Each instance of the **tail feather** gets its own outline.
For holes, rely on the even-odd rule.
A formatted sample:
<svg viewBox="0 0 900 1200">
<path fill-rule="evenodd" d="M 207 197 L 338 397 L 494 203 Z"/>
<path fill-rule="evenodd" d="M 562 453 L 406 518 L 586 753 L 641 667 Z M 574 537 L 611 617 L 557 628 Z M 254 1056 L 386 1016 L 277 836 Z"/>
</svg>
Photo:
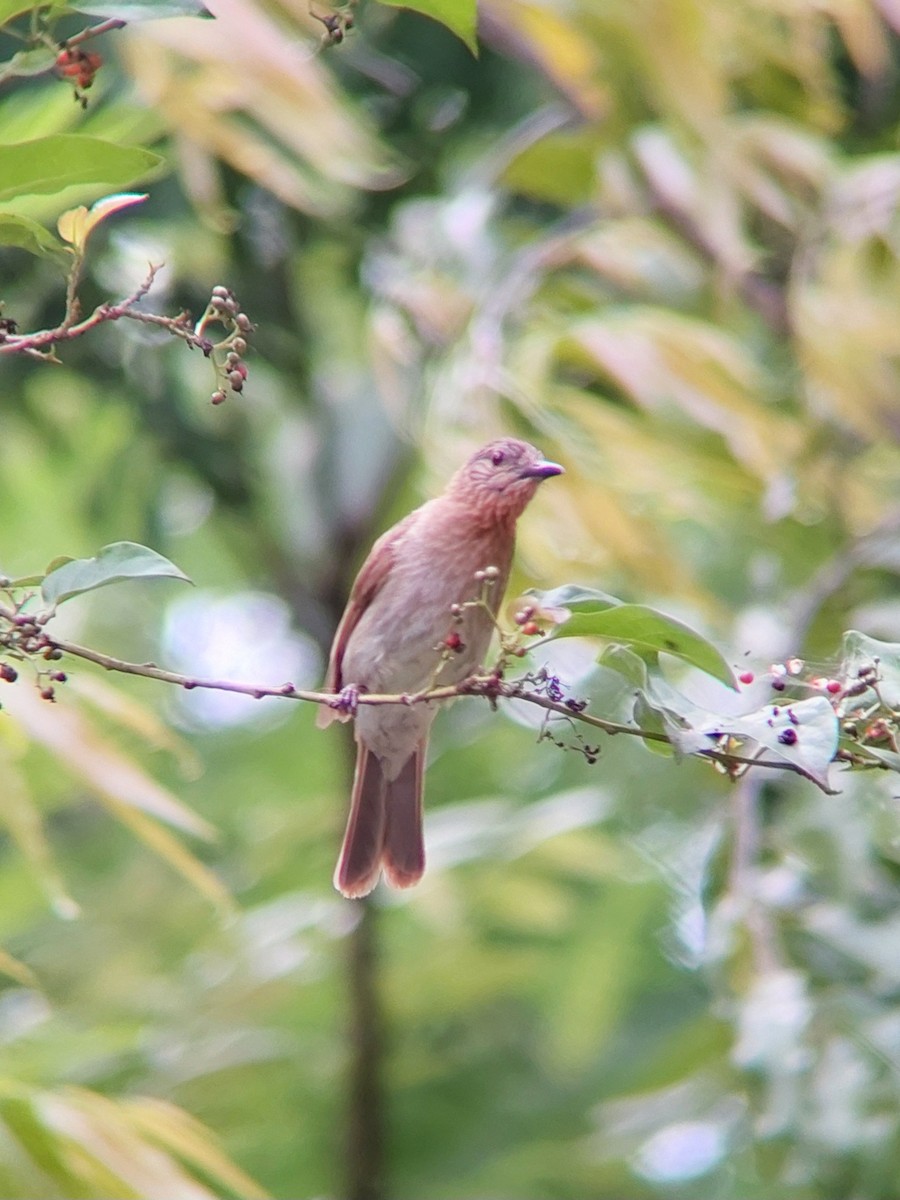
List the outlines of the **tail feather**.
<svg viewBox="0 0 900 1200">
<path fill-rule="evenodd" d="M 364 897 L 375 887 L 381 872 L 381 862 L 385 833 L 385 810 L 386 784 L 380 760 L 364 744 L 359 744 L 352 792 L 350 813 L 333 882 L 338 891 L 350 898 Z"/>
<path fill-rule="evenodd" d="M 384 841 L 382 864 L 387 882 L 396 888 L 407 888 L 418 883 L 425 870 L 425 854 L 422 825 L 423 776 L 426 745 L 420 743 L 404 765 L 396 778 L 387 784 Z"/>
<path fill-rule="evenodd" d="M 419 744 L 393 780 L 386 780 L 381 760 L 364 745 L 359 743 L 349 817 L 342 847 L 334 877 L 335 888 L 349 898 L 361 898 L 373 890 L 383 869 L 388 883 L 395 888 L 411 887 L 421 879 L 425 865 L 425 857 L 422 824 L 422 804 L 425 743 Z"/>
</svg>

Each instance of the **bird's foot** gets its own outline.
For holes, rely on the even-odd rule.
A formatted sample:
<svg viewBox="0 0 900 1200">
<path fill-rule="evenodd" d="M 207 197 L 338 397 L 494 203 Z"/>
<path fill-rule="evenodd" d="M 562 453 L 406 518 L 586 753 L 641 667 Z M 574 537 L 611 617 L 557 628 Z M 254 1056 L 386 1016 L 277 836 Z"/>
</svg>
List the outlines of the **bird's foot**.
<svg viewBox="0 0 900 1200">
<path fill-rule="evenodd" d="M 356 685 L 346 685 L 329 705 L 338 712 L 355 718 L 358 710 L 360 690 Z"/>
</svg>

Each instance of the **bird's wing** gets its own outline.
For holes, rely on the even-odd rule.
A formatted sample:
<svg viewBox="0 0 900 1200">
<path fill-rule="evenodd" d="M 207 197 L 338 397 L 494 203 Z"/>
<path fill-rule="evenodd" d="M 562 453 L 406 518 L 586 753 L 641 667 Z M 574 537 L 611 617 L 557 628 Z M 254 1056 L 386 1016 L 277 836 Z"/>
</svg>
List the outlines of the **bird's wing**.
<svg viewBox="0 0 900 1200">
<path fill-rule="evenodd" d="M 326 691 L 340 692 L 343 686 L 343 659 L 348 641 L 360 619 L 383 586 L 391 570 L 398 546 L 418 518 L 421 510 L 417 509 L 395 525 L 376 541 L 356 578 L 332 644 L 324 687 Z M 335 711 L 322 707 L 320 715 L 328 714 L 333 717 Z"/>
</svg>

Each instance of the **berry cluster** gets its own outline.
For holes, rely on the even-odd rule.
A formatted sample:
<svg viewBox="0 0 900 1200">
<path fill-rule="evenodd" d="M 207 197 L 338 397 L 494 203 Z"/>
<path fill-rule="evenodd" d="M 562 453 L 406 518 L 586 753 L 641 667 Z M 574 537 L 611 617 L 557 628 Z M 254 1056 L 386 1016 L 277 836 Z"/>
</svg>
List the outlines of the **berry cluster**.
<svg viewBox="0 0 900 1200">
<path fill-rule="evenodd" d="M 811 672 L 804 661 L 795 657 L 784 662 L 772 664 L 764 675 L 757 678 L 751 670 L 745 670 L 738 675 L 739 682 L 746 686 L 758 681 L 767 681 L 772 690 L 781 694 L 787 691 L 796 698 L 818 693 L 829 700 L 839 720 L 844 737 L 861 747 L 872 746 L 895 751 L 900 750 L 900 715 L 887 704 L 878 688 L 881 678 L 878 661 L 862 665 L 847 679 Z M 799 733 L 792 727 L 798 723 L 790 707 L 780 709 L 775 705 L 772 710 L 775 717 L 783 710 L 791 724 L 778 734 L 779 741 L 788 746 L 797 745 Z M 837 753 L 845 761 L 856 761 L 859 756 L 846 746 Z"/>
<path fill-rule="evenodd" d="M 74 98 L 86 110 L 87 104 L 86 91 L 92 87 L 97 72 L 102 65 L 103 60 L 100 54 L 83 50 L 79 47 L 63 45 L 55 61 L 54 71 L 59 78 L 72 80 L 74 84 Z"/>
<path fill-rule="evenodd" d="M 0 650 L 5 656 L 0 662 L 0 681 L 11 684 L 19 680 L 19 671 L 8 659 L 24 662 L 31 662 L 35 669 L 35 681 L 42 699 L 53 702 L 56 698 L 53 684 L 66 682 L 67 675 L 58 669 L 39 666 L 41 661 L 54 662 L 62 658 L 62 653 L 50 640 L 44 631 L 40 620 L 17 611 L 0 625 Z M 4 581 L 0 579 L 0 586 L 5 586 Z"/>
<path fill-rule="evenodd" d="M 320 21 L 324 27 L 322 41 L 323 45 L 338 45 L 343 41 L 345 36 L 354 26 L 354 17 L 350 11 L 331 11 L 322 16 L 310 7 L 309 12 L 314 19 Z"/>
<path fill-rule="evenodd" d="M 210 300 L 204 313 L 194 328 L 194 334 L 204 353 L 213 363 L 217 385 L 211 396 L 211 404 L 218 405 L 226 400 L 228 392 L 241 394 L 248 372 L 244 359 L 248 346 L 248 338 L 255 328 L 246 313 L 241 311 L 234 292 L 225 286 L 217 285 L 212 290 Z M 206 329 L 214 323 L 226 329 L 226 337 L 216 343 L 206 337 Z"/>
</svg>

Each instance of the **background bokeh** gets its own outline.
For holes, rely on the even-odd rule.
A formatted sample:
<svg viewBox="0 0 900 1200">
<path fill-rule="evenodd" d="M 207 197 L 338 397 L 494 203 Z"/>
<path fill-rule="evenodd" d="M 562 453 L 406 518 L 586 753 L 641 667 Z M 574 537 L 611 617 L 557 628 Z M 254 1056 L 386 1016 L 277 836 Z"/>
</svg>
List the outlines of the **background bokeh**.
<svg viewBox="0 0 900 1200">
<path fill-rule="evenodd" d="M 481 0 L 478 58 L 445 28 L 416 14 L 360 0 L 352 33 L 325 51 L 305 0 L 215 0 L 212 22 L 189 17 L 134 24 L 101 40 L 104 62 L 83 111 L 66 83 L 45 74 L 0 84 L 0 142 L 73 131 L 162 152 L 166 168 L 140 185 L 150 196 L 93 233 L 82 290 L 85 306 L 132 292 L 151 261 L 166 263 L 146 303 L 156 312 L 202 311 L 214 284 L 231 286 L 256 326 L 244 395 L 212 408 L 209 363 L 156 329 L 120 320 L 59 348 L 59 366 L 6 356 L 0 375 L 0 569 L 14 577 L 123 539 L 154 546 L 195 580 L 114 587 L 65 605 L 59 634 L 122 658 L 248 682 L 315 686 L 351 576 L 377 533 L 436 489 L 472 447 L 503 430 L 527 437 L 565 465 L 523 518 L 514 591 L 575 581 L 662 608 L 704 630 L 742 670 L 799 655 L 827 670 L 845 628 L 896 639 L 900 454 L 899 9 L 880 0 Z M 274 1197 L 668 1200 L 891 1200 L 900 1174 L 900 811 L 891 775 L 839 773 L 835 797 L 787 775 L 728 782 L 705 764 L 655 755 L 634 739 L 606 739 L 598 763 L 538 740 L 532 717 L 463 701 L 437 721 L 428 780 L 429 873 L 416 891 L 351 905 L 330 887 L 351 769 L 346 730 L 315 731 L 312 705 L 178 690 L 73 664 L 53 706 L 21 681 L 0 695 L 0 946 L 15 959 L 0 989 L 0 1186 L 9 1197 L 151 1197 L 258 1195 L 229 1159 Z M 0 297 L 22 330 L 58 322 L 65 284 L 54 262 L 0 248 Z M 623 679 L 592 665 L 594 648 L 566 643 L 536 656 L 612 718 L 628 711 Z M 44 223 L 111 190 L 99 183 L 0 204 Z"/>
</svg>

